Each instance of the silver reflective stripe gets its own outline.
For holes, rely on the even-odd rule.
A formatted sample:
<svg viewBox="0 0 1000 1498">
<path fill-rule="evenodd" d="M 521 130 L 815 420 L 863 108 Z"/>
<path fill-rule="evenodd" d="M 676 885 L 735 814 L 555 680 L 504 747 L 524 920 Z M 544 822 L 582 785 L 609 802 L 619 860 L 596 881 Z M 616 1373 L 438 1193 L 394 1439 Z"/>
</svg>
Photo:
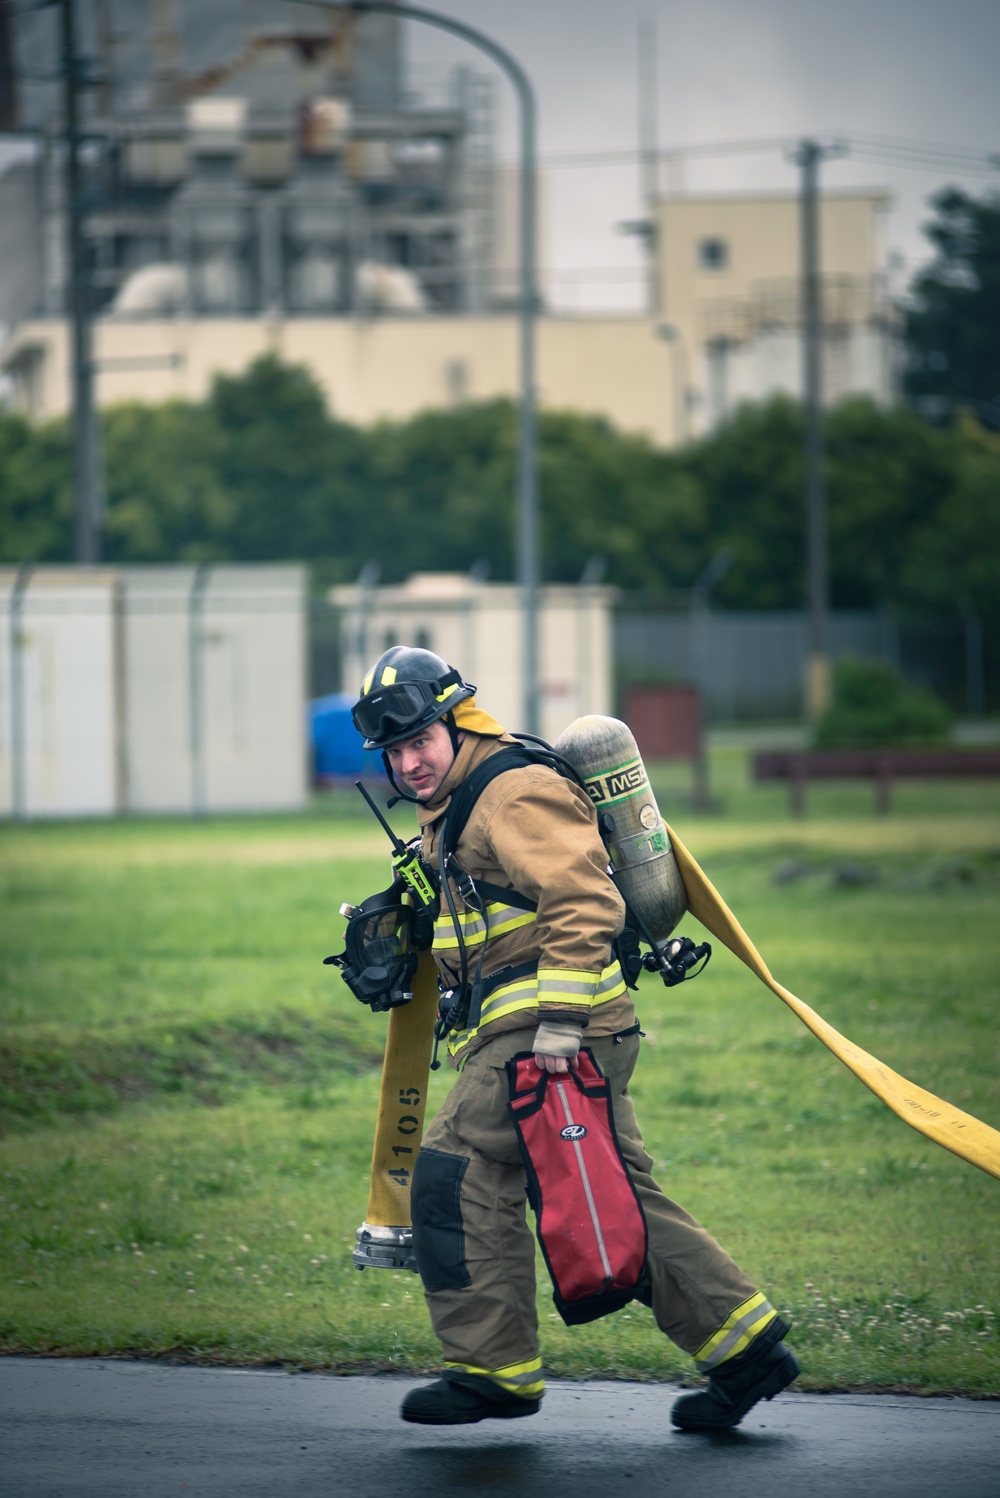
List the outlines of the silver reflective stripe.
<svg viewBox="0 0 1000 1498">
<path fill-rule="evenodd" d="M 511 1375 L 504 1372 L 497 1374 L 491 1375 L 506 1386 L 532 1385 L 537 1383 L 540 1377 L 541 1370 L 540 1363 L 517 1374 Z"/>
<path fill-rule="evenodd" d="M 435 924 L 433 946 L 457 945 L 456 929 L 454 924 L 448 917 L 442 917 Z M 469 915 L 463 915 L 459 917 L 463 936 L 467 942 L 471 942 L 476 936 L 480 936 L 486 931 L 482 914 L 476 912 Z"/>
<path fill-rule="evenodd" d="M 613 1275 L 593 1195 L 579 1140 L 573 1139 L 571 1143 L 575 1152 L 596 1238 L 606 1282 L 611 1282 Z M 556 1082 L 555 1086 L 561 1100 L 567 1125 L 574 1123 L 564 1083 Z"/>
<path fill-rule="evenodd" d="M 530 1393 L 542 1393 L 544 1386 L 540 1357 L 523 1364 L 513 1364 L 500 1369 L 490 1369 L 470 1364 L 450 1360 L 445 1362 L 444 1367 L 461 1369 L 466 1372 L 489 1378 L 514 1393 L 523 1388 Z"/>
<path fill-rule="evenodd" d="M 704 1358 L 696 1362 L 697 1370 L 703 1372 L 710 1370 L 726 1360 L 737 1350 L 739 1342 L 752 1340 L 750 1334 L 753 1328 L 761 1323 L 760 1329 L 774 1318 L 776 1311 L 765 1298 L 754 1305 L 730 1327 L 722 1341 Z"/>
<path fill-rule="evenodd" d="M 495 1015 L 495 1011 L 509 1007 L 534 1007 L 536 982 L 533 976 L 499 987 L 483 1005 L 481 1010 L 479 1028 Z M 511 1005 L 511 999 L 520 994 L 527 996 L 518 1004 Z"/>
<path fill-rule="evenodd" d="M 552 979 L 547 974 L 541 978 L 540 986 L 544 992 L 575 994 L 588 996 L 592 995 L 596 987 L 597 975 L 588 981 L 564 979 Z"/>
<path fill-rule="evenodd" d="M 624 987 L 624 980 L 618 962 L 613 962 L 599 982 L 595 991 L 595 998 L 606 994 L 617 988 Z"/>
<path fill-rule="evenodd" d="M 489 922 L 489 933 L 490 939 L 534 922 L 535 914 L 510 905 L 496 903 L 487 906 L 486 915 Z M 468 946 L 480 944 L 486 932 L 486 925 L 483 915 L 477 911 L 459 915 L 459 921 L 463 938 Z M 433 949 L 439 950 L 458 947 L 455 923 L 447 916 L 442 916 L 435 922 Z"/>
</svg>

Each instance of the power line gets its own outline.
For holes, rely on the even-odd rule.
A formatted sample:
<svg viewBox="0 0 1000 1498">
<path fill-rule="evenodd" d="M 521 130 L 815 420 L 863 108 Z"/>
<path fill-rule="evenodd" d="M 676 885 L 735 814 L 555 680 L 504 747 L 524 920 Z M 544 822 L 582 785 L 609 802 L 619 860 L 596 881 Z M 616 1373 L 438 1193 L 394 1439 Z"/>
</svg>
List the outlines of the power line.
<svg viewBox="0 0 1000 1498">
<path fill-rule="evenodd" d="M 792 149 L 798 144 L 795 137 L 774 137 L 770 138 L 704 143 L 687 146 L 658 148 L 655 154 L 656 160 L 662 163 L 694 157 L 745 154 L 764 154 Z M 558 153 L 543 156 L 539 159 L 547 166 L 570 167 L 600 165 L 634 165 L 649 158 L 649 153 L 634 148 L 620 150 Z"/>
<path fill-rule="evenodd" d="M 993 154 L 945 144 L 858 132 L 836 132 L 830 139 L 859 159 L 882 160 L 896 165 L 959 170 L 971 174 L 990 175 L 1000 167 L 1000 153 Z M 692 159 L 754 154 L 787 153 L 797 148 L 799 139 L 792 137 L 767 137 L 699 143 L 658 149 L 654 157 L 659 164 Z M 609 151 L 563 152 L 543 155 L 540 160 L 548 168 L 571 168 L 633 166 L 648 161 L 650 152 L 632 148 Z"/>
</svg>

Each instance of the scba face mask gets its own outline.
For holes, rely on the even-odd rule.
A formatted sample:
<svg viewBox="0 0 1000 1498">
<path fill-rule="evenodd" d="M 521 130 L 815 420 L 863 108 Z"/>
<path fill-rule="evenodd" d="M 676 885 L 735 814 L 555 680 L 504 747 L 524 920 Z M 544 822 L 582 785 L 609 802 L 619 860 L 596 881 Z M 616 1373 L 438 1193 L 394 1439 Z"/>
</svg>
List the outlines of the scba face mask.
<svg viewBox="0 0 1000 1498">
<path fill-rule="evenodd" d="M 407 886 L 397 878 L 390 888 L 369 897 L 356 906 L 344 906 L 340 912 L 348 917 L 344 952 L 324 959 L 325 963 L 338 966 L 345 981 L 358 1000 L 378 1013 L 409 1003 L 413 998 L 412 981 L 420 951 L 429 946 L 432 937 L 433 917 L 428 922 L 424 912 L 417 913 L 405 899 Z"/>
</svg>

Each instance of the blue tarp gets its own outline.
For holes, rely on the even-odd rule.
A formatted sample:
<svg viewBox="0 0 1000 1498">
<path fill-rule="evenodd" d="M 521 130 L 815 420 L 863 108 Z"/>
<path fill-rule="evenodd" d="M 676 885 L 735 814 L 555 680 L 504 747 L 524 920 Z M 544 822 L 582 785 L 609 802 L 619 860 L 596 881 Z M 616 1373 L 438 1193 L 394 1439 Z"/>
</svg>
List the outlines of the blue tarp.
<svg viewBox="0 0 1000 1498">
<path fill-rule="evenodd" d="M 355 779 L 382 775 L 381 756 L 363 749 L 363 741 L 351 718 L 351 708 L 356 699 L 352 694 L 338 693 L 313 700 L 309 705 L 309 732 L 313 755 L 314 776 L 317 783 L 322 784 L 334 779 Z"/>
</svg>

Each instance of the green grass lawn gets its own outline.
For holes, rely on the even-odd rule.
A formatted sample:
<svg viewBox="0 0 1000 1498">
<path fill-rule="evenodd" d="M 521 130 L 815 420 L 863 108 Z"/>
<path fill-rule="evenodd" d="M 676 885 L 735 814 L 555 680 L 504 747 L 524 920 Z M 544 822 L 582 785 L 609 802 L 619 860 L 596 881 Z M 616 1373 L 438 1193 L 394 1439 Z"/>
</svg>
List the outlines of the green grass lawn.
<svg viewBox="0 0 1000 1498">
<path fill-rule="evenodd" d="M 320 959 L 340 947 L 338 905 L 384 885 L 387 851 L 379 833 L 336 798 L 301 818 L 0 828 L 0 1349 L 150 1355 L 344 1369 L 433 1368 L 437 1354 L 415 1275 L 352 1270 L 348 1252 L 363 1214 L 385 1021 L 362 1008 Z M 646 1043 L 633 1091 L 663 1186 L 702 1219 L 793 1320 L 805 1387 L 1000 1393 L 1000 1184 L 909 1130 L 874 1098 L 727 952 L 718 952 L 704 978 L 668 993 L 650 978 L 638 996 Z M 656 767 L 662 806 L 759 946 L 776 977 L 894 1069 L 999 1127 L 997 994 L 1000 989 L 1000 787 L 901 787 L 891 818 L 873 817 L 870 787 L 815 787 L 804 822 L 789 821 L 781 789 L 749 787 L 739 751 L 723 750 L 712 763 L 718 811 L 697 819 L 687 811 L 684 769 Z M 573 1331 L 555 1317 L 542 1271 L 539 1300 L 546 1364 L 559 1376 L 679 1377 L 690 1368 L 641 1307 Z M 432 1078 L 431 1107 L 450 1084 L 445 1071 Z"/>
</svg>

